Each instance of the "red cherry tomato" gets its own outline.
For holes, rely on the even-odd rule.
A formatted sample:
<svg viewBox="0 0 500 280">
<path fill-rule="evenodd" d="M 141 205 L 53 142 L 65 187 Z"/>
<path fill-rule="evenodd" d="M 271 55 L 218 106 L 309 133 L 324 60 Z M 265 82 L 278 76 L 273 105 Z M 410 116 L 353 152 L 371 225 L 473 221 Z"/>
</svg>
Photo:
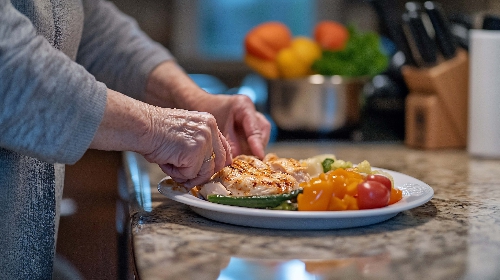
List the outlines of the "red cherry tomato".
<svg viewBox="0 0 500 280">
<path fill-rule="evenodd" d="M 358 195 L 358 203 L 359 209 L 368 209 L 379 208 L 387 206 L 390 198 L 390 191 L 382 183 L 375 181 L 365 181 L 357 185 Z"/>
<path fill-rule="evenodd" d="M 383 184 L 389 191 L 390 193 L 392 186 L 392 184 L 390 179 L 385 176 L 377 174 L 370 174 L 364 179 L 367 181 L 375 181 Z"/>
</svg>

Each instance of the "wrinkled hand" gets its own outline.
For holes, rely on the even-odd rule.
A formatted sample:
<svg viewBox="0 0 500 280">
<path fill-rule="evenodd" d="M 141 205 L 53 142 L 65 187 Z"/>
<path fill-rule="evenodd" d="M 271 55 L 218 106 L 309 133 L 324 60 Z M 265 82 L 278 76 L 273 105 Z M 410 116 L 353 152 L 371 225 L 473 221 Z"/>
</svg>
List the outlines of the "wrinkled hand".
<svg viewBox="0 0 500 280">
<path fill-rule="evenodd" d="M 265 154 L 265 148 L 269 142 L 271 126 L 269 122 L 264 115 L 256 111 L 254 104 L 247 96 L 241 95 L 207 95 L 203 103 L 200 104 L 202 110 L 210 113 L 214 115 L 223 134 L 227 139 L 231 147 L 232 155 L 235 156 L 241 154 L 252 154 L 262 159 Z"/>
<path fill-rule="evenodd" d="M 213 174 L 232 162 L 230 145 L 218 128 L 216 119 L 209 113 L 163 108 L 150 105 L 131 98 L 112 90 L 108 89 L 106 106 L 103 117 L 91 142 L 89 148 L 102 150 L 125 151 L 134 151 L 144 156 L 148 161 L 158 164 L 164 172 L 178 182 L 189 188 L 207 182 Z"/>
<path fill-rule="evenodd" d="M 219 130 L 215 119 L 213 115 L 206 113 L 176 109 L 168 109 L 150 106 L 149 117 L 151 120 L 151 128 L 145 136 L 146 142 L 149 147 L 149 151 L 143 153 L 144 157 L 149 161 L 159 164 L 160 168 L 175 181 L 182 184 L 187 187 L 190 188 L 208 181 L 213 174 L 232 162 L 230 147 L 225 138 Z M 213 153 L 216 157 L 211 157 Z"/>
<path fill-rule="evenodd" d="M 241 154 L 252 154 L 260 158 L 264 158 L 264 150 L 269 140 L 271 126 L 264 115 L 256 111 L 254 104 L 247 96 L 241 95 L 215 95 L 207 93 L 194 83 L 174 61 L 167 61 L 157 66 L 152 72 L 148 80 L 144 101 L 150 104 L 166 108 L 182 108 L 202 112 L 209 112 L 215 117 L 219 128 L 227 139 L 231 147 L 232 155 L 235 156 Z"/>
</svg>

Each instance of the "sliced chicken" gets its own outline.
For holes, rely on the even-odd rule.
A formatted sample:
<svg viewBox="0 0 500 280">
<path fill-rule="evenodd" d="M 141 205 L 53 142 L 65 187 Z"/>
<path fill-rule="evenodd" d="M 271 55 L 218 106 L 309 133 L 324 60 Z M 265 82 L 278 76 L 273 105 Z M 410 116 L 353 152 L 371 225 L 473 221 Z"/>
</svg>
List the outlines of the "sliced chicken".
<svg viewBox="0 0 500 280">
<path fill-rule="evenodd" d="M 220 183 L 234 196 L 268 195 L 275 194 L 288 193 L 295 189 L 299 188 L 299 182 L 291 175 L 283 172 L 272 170 L 270 166 L 257 158 L 252 156 L 240 155 L 233 159 L 233 163 L 215 174 L 210 182 L 204 185 L 202 189 L 209 184 Z"/>
<path fill-rule="evenodd" d="M 203 196 L 204 198 L 208 198 L 206 197 L 211 194 L 216 194 L 225 196 L 230 195 L 230 192 L 219 182 L 210 182 L 206 184 L 199 190 L 199 194 Z"/>
<path fill-rule="evenodd" d="M 272 170 L 286 173 L 294 177 L 299 183 L 309 181 L 310 177 L 307 171 L 307 165 L 302 165 L 299 161 L 292 158 L 281 158 L 277 156 L 277 155 L 273 153 L 269 153 L 264 157 L 263 162 L 270 166 Z"/>
</svg>

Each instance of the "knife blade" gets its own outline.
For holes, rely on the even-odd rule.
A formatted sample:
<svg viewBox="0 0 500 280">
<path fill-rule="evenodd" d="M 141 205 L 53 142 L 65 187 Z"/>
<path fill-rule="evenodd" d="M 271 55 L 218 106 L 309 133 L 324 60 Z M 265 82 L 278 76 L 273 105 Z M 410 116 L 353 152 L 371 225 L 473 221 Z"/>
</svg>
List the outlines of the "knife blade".
<svg viewBox="0 0 500 280">
<path fill-rule="evenodd" d="M 430 36 L 424 24 L 421 16 L 419 10 L 408 10 L 407 12 L 403 13 L 402 17 L 403 21 L 403 29 L 404 31 L 415 61 L 416 61 L 418 66 L 423 67 L 428 67 L 436 65 L 437 60 L 437 49 L 436 45 L 434 41 Z"/>
<path fill-rule="evenodd" d="M 440 52 L 445 59 L 449 59 L 455 56 L 456 52 L 456 45 L 447 20 L 441 7 L 438 3 L 431 1 L 426 1 L 424 4 L 424 8 L 432 24 L 434 31 L 436 44 Z"/>
</svg>

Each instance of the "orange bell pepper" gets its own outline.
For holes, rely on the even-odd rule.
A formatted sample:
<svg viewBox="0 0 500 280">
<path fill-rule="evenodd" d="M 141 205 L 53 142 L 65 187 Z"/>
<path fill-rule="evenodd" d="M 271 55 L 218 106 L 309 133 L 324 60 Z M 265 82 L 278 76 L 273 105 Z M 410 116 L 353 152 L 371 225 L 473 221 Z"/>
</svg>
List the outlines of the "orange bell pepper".
<svg viewBox="0 0 500 280">
<path fill-rule="evenodd" d="M 344 49 L 349 39 L 349 32 L 347 28 L 343 25 L 335 21 L 325 20 L 317 23 L 314 29 L 314 36 L 315 40 L 319 43 L 324 50 L 339 51 Z"/>
<path fill-rule="evenodd" d="M 341 199 L 335 196 L 333 196 L 330 201 L 330 202 L 328 206 L 328 210 L 333 211 L 342 211 L 347 209 L 348 205 Z"/>
<path fill-rule="evenodd" d="M 402 198 L 402 191 L 393 187 L 392 189 L 391 187 L 390 199 L 388 204 L 390 205 L 395 203 L 401 200 Z"/>
<path fill-rule="evenodd" d="M 303 189 L 303 193 L 298 195 L 298 211 L 327 211 L 359 210 L 357 199 L 357 188 L 358 184 L 364 181 L 364 176 L 357 172 L 340 168 L 326 173 L 322 173 L 308 181 L 300 184 Z M 397 193 L 394 197 L 397 199 Z"/>
<path fill-rule="evenodd" d="M 291 31 L 289 29 L 286 25 L 280 22 L 265 22 L 253 28 L 246 34 L 244 43 L 246 52 L 247 53 L 261 59 L 274 61 L 279 51 L 284 48 L 290 46 L 292 39 Z"/>
<path fill-rule="evenodd" d="M 347 192 L 346 184 L 345 183 L 342 176 L 332 176 L 332 185 L 334 196 L 340 199 L 342 199 L 345 195 Z"/>
<path fill-rule="evenodd" d="M 343 200 L 346 205 L 347 205 L 346 210 L 359 210 L 359 205 L 358 207 L 357 199 L 356 198 L 349 195 L 346 195 Z"/>
<path fill-rule="evenodd" d="M 357 195 L 357 185 L 363 181 L 363 176 L 356 172 L 352 171 L 348 171 L 342 168 L 339 168 L 335 170 L 327 173 L 334 178 L 334 192 L 338 192 L 339 195 L 335 195 L 341 199 L 347 194 L 353 196 Z"/>
</svg>

